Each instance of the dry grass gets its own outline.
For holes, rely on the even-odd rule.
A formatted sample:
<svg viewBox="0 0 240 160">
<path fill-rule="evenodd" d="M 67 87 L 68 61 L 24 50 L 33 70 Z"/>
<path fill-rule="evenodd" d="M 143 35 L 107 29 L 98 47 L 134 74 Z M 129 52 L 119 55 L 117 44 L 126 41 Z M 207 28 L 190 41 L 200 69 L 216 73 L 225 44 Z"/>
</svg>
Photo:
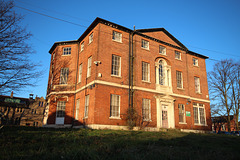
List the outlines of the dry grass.
<svg viewBox="0 0 240 160">
<path fill-rule="evenodd" d="M 44 128 L 22 127 L 3 127 L 0 131 L 0 159 L 46 159 L 105 159 L 103 160 L 112 159 L 184 159 L 233 159 L 240 159 L 239 145 L 240 143 L 240 137 L 211 134 L 202 134 L 184 133 L 176 130 L 172 130 L 164 132 L 125 131 L 100 130 L 82 129 L 54 129 Z"/>
</svg>

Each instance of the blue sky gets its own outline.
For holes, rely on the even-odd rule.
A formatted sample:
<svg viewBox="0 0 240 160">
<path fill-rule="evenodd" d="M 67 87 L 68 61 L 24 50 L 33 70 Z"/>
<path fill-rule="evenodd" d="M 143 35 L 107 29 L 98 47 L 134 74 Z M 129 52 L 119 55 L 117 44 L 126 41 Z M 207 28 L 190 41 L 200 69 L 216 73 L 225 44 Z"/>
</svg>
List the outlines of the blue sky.
<svg viewBox="0 0 240 160">
<path fill-rule="evenodd" d="M 97 17 L 105 19 L 131 29 L 135 25 L 136 29 L 153 28 L 159 28 L 163 27 L 167 30 L 181 42 L 190 50 L 210 57 L 206 62 L 207 72 L 212 71 L 213 65 L 218 60 L 230 58 L 240 61 L 240 52 L 238 47 L 240 43 L 240 12 L 239 8 L 240 4 L 240 0 L 163 0 L 150 0 L 146 1 L 140 0 L 136 1 L 124 0 L 120 1 L 104 0 L 101 1 L 97 0 L 86 1 L 76 0 L 31 0 L 14 0 L 16 6 L 23 7 L 27 9 L 81 25 L 82 26 L 75 25 L 54 19 L 19 8 L 14 8 L 16 12 L 25 16 L 22 25 L 27 26 L 27 30 L 34 34 L 29 43 L 31 43 L 33 48 L 36 52 L 31 58 L 34 62 L 42 64 L 42 68 L 45 72 L 39 82 L 37 87 L 29 88 L 22 92 L 14 94 L 15 96 L 28 97 L 29 93 L 39 96 L 46 96 L 47 85 L 51 54 L 47 53 L 53 44 L 58 41 L 77 40 L 80 36 L 92 22 Z"/>
</svg>

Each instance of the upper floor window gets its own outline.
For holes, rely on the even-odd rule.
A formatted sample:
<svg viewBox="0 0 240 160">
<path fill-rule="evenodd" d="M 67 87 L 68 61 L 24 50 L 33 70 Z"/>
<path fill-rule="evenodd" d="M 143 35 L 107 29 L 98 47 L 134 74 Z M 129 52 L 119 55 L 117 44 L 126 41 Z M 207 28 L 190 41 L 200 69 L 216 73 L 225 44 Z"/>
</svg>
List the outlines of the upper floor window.
<svg viewBox="0 0 240 160">
<path fill-rule="evenodd" d="M 146 121 L 150 121 L 151 119 L 151 114 L 150 103 L 150 99 L 142 99 L 142 112 L 143 120 Z"/>
<path fill-rule="evenodd" d="M 82 66 L 84 65 L 80 64 L 79 69 L 79 77 L 78 81 L 80 84 L 82 77 Z"/>
<path fill-rule="evenodd" d="M 181 52 L 177 51 L 175 51 L 175 59 L 181 60 Z"/>
<path fill-rule="evenodd" d="M 164 80 L 165 76 L 164 65 L 162 60 L 160 60 L 159 63 L 159 83 L 160 85 L 164 85 L 164 82 L 165 78 Z"/>
<path fill-rule="evenodd" d="M 176 71 L 176 76 L 177 84 L 177 88 L 183 88 L 183 83 L 182 76 L 182 72 L 178 71 Z"/>
<path fill-rule="evenodd" d="M 71 53 L 71 47 L 64 47 L 63 50 L 63 55 L 70 55 Z"/>
<path fill-rule="evenodd" d="M 111 94 L 111 98 L 110 96 L 111 100 L 110 99 L 111 103 L 110 101 L 111 104 L 110 105 L 110 117 L 120 117 L 120 96 L 119 95 Z"/>
<path fill-rule="evenodd" d="M 87 71 L 87 78 L 91 76 L 91 70 L 92 60 L 92 56 L 88 58 L 88 62 Z"/>
<path fill-rule="evenodd" d="M 193 64 L 194 66 L 198 66 L 198 59 L 194 58 L 193 59 Z"/>
<path fill-rule="evenodd" d="M 93 39 L 93 34 L 92 32 L 89 36 L 89 44 L 92 43 Z"/>
<path fill-rule="evenodd" d="M 198 93 L 200 93 L 200 78 L 198 77 L 194 77 L 195 88 L 195 92 Z"/>
<path fill-rule="evenodd" d="M 165 55 L 166 55 L 166 47 L 164 47 L 160 45 L 159 48 L 159 53 Z"/>
<path fill-rule="evenodd" d="M 149 82 L 150 80 L 150 70 L 149 63 L 143 62 L 142 63 L 142 80 L 145 81 Z"/>
<path fill-rule="evenodd" d="M 194 124 L 203 125 L 205 125 L 206 121 L 205 114 L 205 109 L 203 104 L 197 103 L 193 103 L 194 120 Z"/>
<path fill-rule="evenodd" d="M 121 57 L 116 55 L 112 55 L 112 69 L 111 74 L 116 76 L 120 76 L 121 66 Z"/>
<path fill-rule="evenodd" d="M 159 63 L 155 63 L 156 67 L 156 83 L 162 86 L 167 86 L 171 87 L 171 68 L 164 59 L 161 59 L 157 62 Z"/>
<path fill-rule="evenodd" d="M 80 51 L 83 51 L 84 49 L 84 42 L 81 43 L 81 47 Z"/>
<path fill-rule="evenodd" d="M 179 123 L 185 123 L 185 106 L 182 104 L 178 104 L 179 114 Z"/>
<path fill-rule="evenodd" d="M 145 49 L 149 49 L 149 41 L 144 40 L 142 39 L 141 43 L 141 47 Z"/>
<path fill-rule="evenodd" d="M 69 68 L 61 68 L 60 80 L 60 84 L 67 84 L 69 71 Z"/>
<path fill-rule="evenodd" d="M 113 30 L 113 34 L 112 38 L 113 40 L 118 42 L 122 42 L 122 34 L 118 32 L 114 31 Z"/>
</svg>

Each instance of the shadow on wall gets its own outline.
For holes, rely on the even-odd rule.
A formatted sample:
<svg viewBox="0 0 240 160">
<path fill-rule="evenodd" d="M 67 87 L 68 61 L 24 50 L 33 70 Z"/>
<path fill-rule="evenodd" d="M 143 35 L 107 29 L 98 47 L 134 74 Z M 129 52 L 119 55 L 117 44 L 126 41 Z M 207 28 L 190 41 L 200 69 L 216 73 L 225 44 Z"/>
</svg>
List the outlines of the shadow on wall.
<svg viewBox="0 0 240 160">
<path fill-rule="evenodd" d="M 48 115 L 48 117 L 47 124 L 50 125 L 54 125 L 56 124 L 60 126 L 63 125 L 79 126 L 85 126 L 85 124 L 86 122 L 78 120 L 75 120 L 72 116 L 66 115 L 63 117 L 56 117 L 56 112 L 54 112 Z"/>
</svg>

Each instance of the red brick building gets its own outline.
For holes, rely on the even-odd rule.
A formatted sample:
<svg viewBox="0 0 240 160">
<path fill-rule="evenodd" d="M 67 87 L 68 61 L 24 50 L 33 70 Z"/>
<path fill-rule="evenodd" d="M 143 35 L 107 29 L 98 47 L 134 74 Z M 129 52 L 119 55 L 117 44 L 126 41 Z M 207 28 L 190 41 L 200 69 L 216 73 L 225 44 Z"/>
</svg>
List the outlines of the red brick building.
<svg viewBox="0 0 240 160">
<path fill-rule="evenodd" d="M 211 130 L 211 125 L 210 102 L 208 96 L 208 88 L 205 62 L 206 56 L 190 51 L 186 47 L 167 31 L 163 28 L 132 30 L 127 28 L 100 18 L 96 18 L 78 40 L 59 42 L 54 43 L 49 52 L 51 55 L 51 61 L 47 95 L 49 107 L 47 126 L 86 126 L 92 128 L 100 128 L 123 129 L 127 128 L 127 111 L 130 106 L 136 110 L 138 117 L 137 126 L 151 130 L 158 130 L 161 128 L 173 128 L 191 130 Z"/>
</svg>

